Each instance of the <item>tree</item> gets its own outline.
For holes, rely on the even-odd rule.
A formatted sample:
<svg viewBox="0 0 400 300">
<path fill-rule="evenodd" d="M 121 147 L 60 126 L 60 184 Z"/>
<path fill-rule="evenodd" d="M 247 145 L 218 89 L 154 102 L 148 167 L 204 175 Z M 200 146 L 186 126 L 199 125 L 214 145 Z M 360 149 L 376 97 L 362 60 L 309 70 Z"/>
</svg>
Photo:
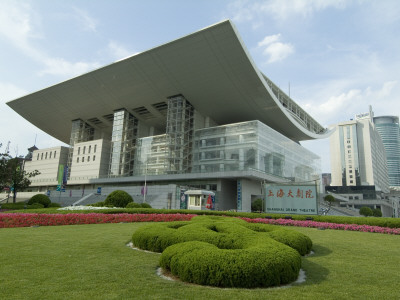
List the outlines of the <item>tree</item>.
<svg viewBox="0 0 400 300">
<path fill-rule="evenodd" d="M 29 173 L 24 170 L 23 169 L 23 159 L 16 157 L 15 158 L 9 159 L 7 164 L 8 166 L 9 175 L 10 183 L 10 188 L 12 189 L 13 193 L 13 203 L 17 202 L 16 201 L 16 196 L 17 192 L 22 190 L 28 187 L 31 183 L 32 182 L 28 179 L 30 178 L 40 174 L 39 170 L 35 170 Z"/>
<path fill-rule="evenodd" d="M 374 218 L 375 217 L 382 217 L 382 213 L 380 209 L 376 208 L 372 210 Z"/>
<path fill-rule="evenodd" d="M 0 191 L 2 191 L 7 187 L 11 189 L 13 193 L 13 203 L 17 202 L 16 201 L 16 196 L 17 192 L 22 190 L 30 185 L 30 178 L 40 174 L 38 170 L 31 172 L 27 172 L 23 170 L 23 165 L 24 159 L 21 157 L 17 157 L 13 158 L 9 155 L 8 151 L 3 152 L 5 153 L 0 153 Z"/>
<path fill-rule="evenodd" d="M 8 155 L 7 151 L 3 153 L 1 151 L 0 156 L 0 192 L 4 190 L 5 187 L 8 187 L 9 184 L 8 179 L 8 174 L 7 167 L 8 161 L 10 158 L 9 153 Z M 2 145 L 3 144 L 0 144 L 0 149 Z"/>
<path fill-rule="evenodd" d="M 105 201 L 105 205 L 111 205 L 115 207 L 125 207 L 129 204 L 128 203 L 134 202 L 132 197 L 126 192 L 121 190 L 115 190 L 108 195 Z"/>
<path fill-rule="evenodd" d="M 263 203 L 262 199 L 259 198 L 255 200 L 251 203 L 251 210 L 254 212 L 259 212 L 263 211 Z"/>
<path fill-rule="evenodd" d="M 373 214 L 373 212 L 371 208 L 364 206 L 365 207 L 361 207 L 359 211 L 360 214 L 366 217 L 374 215 Z"/>
<path fill-rule="evenodd" d="M 325 216 L 328 212 L 329 212 L 331 207 L 335 200 L 335 198 L 331 195 L 326 195 L 324 198 L 325 203 L 328 205 L 328 208 L 323 211 Z"/>
</svg>

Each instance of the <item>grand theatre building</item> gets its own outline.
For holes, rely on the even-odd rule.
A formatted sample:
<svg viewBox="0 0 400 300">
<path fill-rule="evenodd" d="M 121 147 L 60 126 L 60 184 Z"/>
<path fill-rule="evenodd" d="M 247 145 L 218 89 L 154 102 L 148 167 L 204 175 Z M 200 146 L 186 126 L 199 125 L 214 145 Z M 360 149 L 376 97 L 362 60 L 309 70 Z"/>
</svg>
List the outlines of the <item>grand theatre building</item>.
<svg viewBox="0 0 400 300">
<path fill-rule="evenodd" d="M 186 190 L 205 190 L 215 194 L 215 209 L 226 210 L 250 211 L 251 201 L 262 196 L 262 183 L 282 183 L 310 181 L 320 177 L 320 158 L 301 146 L 300 141 L 327 137 L 328 132 L 257 68 L 233 24 L 227 20 L 178 39 L 12 101 L 6 103 L 31 123 L 69 146 L 35 150 L 25 169 L 37 169 L 42 173 L 32 180 L 30 191 L 46 192 L 61 198 L 61 202 L 69 205 L 77 199 L 104 196 L 115 189 L 122 189 L 131 194 L 136 202 L 146 201 L 156 208 L 202 208 L 202 201 L 185 203 L 182 196 Z M 67 166 L 65 192 L 56 193 L 60 165 Z"/>
</svg>

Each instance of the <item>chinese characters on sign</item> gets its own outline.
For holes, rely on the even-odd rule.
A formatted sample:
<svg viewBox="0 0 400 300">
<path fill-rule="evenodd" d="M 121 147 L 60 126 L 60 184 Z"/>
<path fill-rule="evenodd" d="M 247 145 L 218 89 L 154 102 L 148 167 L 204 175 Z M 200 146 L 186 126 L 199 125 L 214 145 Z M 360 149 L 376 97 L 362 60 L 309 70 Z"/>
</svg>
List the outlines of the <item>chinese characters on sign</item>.
<svg viewBox="0 0 400 300">
<path fill-rule="evenodd" d="M 266 195 L 266 212 L 275 213 L 307 214 L 317 214 L 318 211 L 317 206 L 317 194 L 315 185 L 299 186 L 281 186 L 265 185 Z"/>
</svg>

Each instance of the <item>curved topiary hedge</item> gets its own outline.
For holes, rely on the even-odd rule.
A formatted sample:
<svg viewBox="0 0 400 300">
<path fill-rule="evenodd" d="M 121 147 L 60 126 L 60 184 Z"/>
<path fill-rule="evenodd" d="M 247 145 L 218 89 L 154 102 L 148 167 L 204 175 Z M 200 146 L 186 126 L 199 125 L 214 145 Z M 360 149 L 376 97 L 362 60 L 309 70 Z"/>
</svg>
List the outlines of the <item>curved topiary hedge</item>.
<svg viewBox="0 0 400 300">
<path fill-rule="evenodd" d="M 160 260 L 160 266 L 186 282 L 222 287 L 241 287 L 250 288 L 275 286 L 292 282 L 297 279 L 301 264 L 300 254 L 306 254 L 311 250 L 312 242 L 307 236 L 297 232 L 265 224 L 251 224 L 239 219 L 207 216 L 196 216 L 189 222 L 177 222 L 152 224 L 141 227 L 133 234 L 132 243 L 139 248 L 162 253 Z"/>
<path fill-rule="evenodd" d="M 108 205 L 116 207 L 120 207 L 125 208 L 129 203 L 133 202 L 133 198 L 126 192 L 121 190 L 115 190 L 108 195 L 104 202 L 105 206 L 109 206 Z"/>
<path fill-rule="evenodd" d="M 133 202 L 131 202 L 127 204 L 126 207 L 127 208 L 140 208 L 142 207 L 141 204 Z"/>
<path fill-rule="evenodd" d="M 27 203 L 29 205 L 33 205 L 35 203 L 39 203 L 43 205 L 45 207 L 49 207 L 51 201 L 48 196 L 47 196 L 43 194 L 37 194 L 32 197 L 31 197 Z"/>
</svg>

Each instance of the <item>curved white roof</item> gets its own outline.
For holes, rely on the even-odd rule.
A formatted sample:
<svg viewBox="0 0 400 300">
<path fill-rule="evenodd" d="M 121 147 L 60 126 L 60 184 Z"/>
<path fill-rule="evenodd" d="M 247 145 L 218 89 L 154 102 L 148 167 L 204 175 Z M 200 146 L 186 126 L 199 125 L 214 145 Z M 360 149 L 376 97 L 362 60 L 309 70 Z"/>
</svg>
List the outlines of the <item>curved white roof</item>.
<svg viewBox="0 0 400 300">
<path fill-rule="evenodd" d="M 165 127 L 166 119 L 164 108 L 167 97 L 182 94 L 203 116 L 208 116 L 220 125 L 251 120 L 259 120 L 293 140 L 297 141 L 328 137 L 329 133 L 263 75 L 256 67 L 232 23 L 228 20 L 216 24 L 189 35 L 90 72 L 6 103 L 14 110 L 37 127 L 65 143 L 69 143 L 72 120 L 81 119 L 96 127 L 111 131 L 112 124 L 107 117 L 115 110 L 125 108 L 140 120 L 161 130 Z"/>
</svg>

